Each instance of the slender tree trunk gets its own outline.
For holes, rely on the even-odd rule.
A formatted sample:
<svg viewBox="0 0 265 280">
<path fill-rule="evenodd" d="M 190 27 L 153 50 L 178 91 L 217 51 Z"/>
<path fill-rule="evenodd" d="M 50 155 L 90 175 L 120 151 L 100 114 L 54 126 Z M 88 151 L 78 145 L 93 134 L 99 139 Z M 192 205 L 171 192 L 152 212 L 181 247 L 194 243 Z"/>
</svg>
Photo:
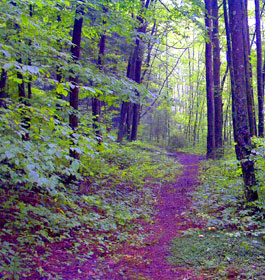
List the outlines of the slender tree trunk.
<svg viewBox="0 0 265 280">
<path fill-rule="evenodd" d="M 198 76 L 197 74 L 196 91 L 196 105 L 195 118 L 193 134 L 193 144 L 194 148 L 196 146 L 197 134 L 198 121 L 199 117 L 200 99 L 200 92 L 199 88 L 201 80 L 200 74 L 200 63 L 201 57 L 200 59 L 200 55 L 198 52 L 198 59 L 197 70 Z"/>
<path fill-rule="evenodd" d="M 4 99 L 8 97 L 8 95 L 6 91 L 7 76 L 7 72 L 3 69 L 2 68 L 0 83 L 0 108 L 6 106 L 6 103 Z"/>
<path fill-rule="evenodd" d="M 84 7 L 82 4 L 78 4 L 76 10 L 76 15 L 75 19 L 73 32 L 71 52 L 73 61 L 76 63 L 79 61 L 80 57 L 80 48 L 82 35 L 83 15 L 84 11 Z M 78 115 L 77 117 L 78 110 L 79 96 L 78 98 L 79 93 L 78 80 L 76 73 L 73 73 L 73 74 L 69 79 L 72 85 L 70 88 L 70 105 L 74 111 L 70 114 L 69 118 L 69 122 L 70 126 L 74 132 L 76 131 L 78 127 Z M 79 155 L 75 150 L 70 148 L 70 156 L 78 160 L 79 156 Z M 74 143 L 74 133 L 72 137 Z"/>
<path fill-rule="evenodd" d="M 243 5 L 242 6 L 243 11 L 242 16 L 243 35 L 244 41 L 243 40 L 244 46 L 245 70 L 246 72 L 246 81 L 247 95 L 248 111 L 249 125 L 251 136 L 256 135 L 257 135 L 256 121 L 254 103 L 253 89 L 252 82 L 252 67 L 250 61 L 250 48 L 249 33 L 248 18 L 247 5 L 247 1 L 244 1 Z"/>
<path fill-rule="evenodd" d="M 120 117 L 118 133 L 117 137 L 117 141 L 121 143 L 125 134 L 125 121 L 126 123 L 126 132 L 128 140 L 130 139 L 131 123 L 131 110 L 132 104 L 131 102 L 123 101 L 121 107 Z M 127 71 L 127 78 L 132 79 L 134 79 L 135 70 L 134 55 L 135 54 L 131 54 L 128 60 Z"/>
<path fill-rule="evenodd" d="M 143 72 L 141 79 L 143 81 L 148 71 L 150 75 L 150 64 L 152 56 L 152 51 L 155 44 L 156 43 L 152 43 L 153 41 L 153 36 L 157 36 L 155 35 L 157 32 L 157 27 L 156 20 L 154 20 L 154 22 L 150 36 L 150 37 L 147 48 L 147 57 L 145 63 L 145 70 Z"/>
<path fill-rule="evenodd" d="M 205 54 L 206 64 L 206 78 L 207 100 L 207 117 L 208 125 L 207 146 L 207 158 L 213 159 L 216 157 L 215 136 L 215 116 L 214 103 L 213 80 L 213 73 L 212 50 L 212 19 L 211 21 L 212 13 L 212 0 L 205 0 L 205 7 L 206 11 L 205 20 L 205 25 L 207 29 L 208 38 L 207 38 Z"/>
<path fill-rule="evenodd" d="M 192 119 L 194 112 L 194 91 L 193 86 L 192 75 L 194 71 L 194 67 L 191 67 L 191 60 L 193 61 L 194 61 L 194 51 L 193 54 L 193 58 L 191 59 L 190 52 L 189 48 L 188 51 L 188 55 L 189 61 L 188 65 L 189 71 L 189 101 L 188 118 L 187 133 L 187 137 L 189 144 L 191 141 L 191 133 Z M 194 48 L 192 49 L 194 50 Z"/>
<path fill-rule="evenodd" d="M 258 102 L 258 108 L 259 108 L 258 112 L 259 118 L 258 133 L 259 137 L 264 137 L 264 94 L 263 83 L 262 62 L 262 46 L 261 31 L 260 10 L 260 2 L 259 0 L 255 0 L 255 6 L 256 26 L 256 30 L 257 60 L 257 82 Z"/>
<path fill-rule="evenodd" d="M 20 81 L 18 84 L 18 93 L 20 102 L 25 106 L 22 111 L 22 126 L 26 131 L 22 136 L 22 140 L 27 141 L 31 140 L 28 132 L 27 130 L 30 128 L 30 119 L 28 115 L 29 112 L 28 111 L 26 107 L 29 105 L 27 100 L 26 99 L 26 94 L 24 78 L 21 72 L 17 72 L 17 77 Z M 22 60 L 20 57 L 18 60 L 18 63 L 22 64 Z"/>
<path fill-rule="evenodd" d="M 245 43 L 243 21 L 244 4 L 242 0 L 229 0 L 229 11 L 231 26 L 232 52 L 233 59 L 234 79 L 234 84 L 235 88 L 234 93 L 235 116 L 234 121 L 236 144 L 236 154 L 241 163 L 242 170 L 245 186 L 245 194 L 248 202 L 254 201 L 258 199 L 258 193 L 252 189 L 256 183 L 254 168 L 254 162 L 249 158 L 251 151 L 251 136 L 249 127 L 247 93 L 247 86 L 246 79 L 248 79 L 247 73 L 244 69 L 248 66 L 245 63 L 245 49 L 246 45 Z"/>
<path fill-rule="evenodd" d="M 133 103 L 129 102 L 128 104 L 128 108 L 126 120 L 126 132 L 127 140 L 130 141 L 131 139 L 131 131 L 132 127 L 133 111 Z"/>
<path fill-rule="evenodd" d="M 21 72 L 17 72 L 17 78 L 21 81 L 18 84 L 18 92 L 19 96 L 21 99 L 22 100 L 24 98 L 26 98 L 25 84 L 23 74 L 22 76 Z M 22 64 L 22 60 L 20 57 L 18 60 L 19 65 L 20 64 Z"/>
<path fill-rule="evenodd" d="M 143 55 L 141 48 L 141 39 L 139 38 L 137 38 L 136 43 L 136 47 L 135 51 L 136 55 L 135 76 L 135 81 L 139 84 L 141 84 L 141 71 L 142 67 Z M 133 141 L 137 140 L 138 128 L 140 113 L 140 100 L 137 101 L 137 102 L 133 104 L 133 113 L 132 124 L 131 137 L 131 141 Z M 136 94 L 136 95 L 139 99 L 140 97 L 140 95 L 138 91 Z"/>
<path fill-rule="evenodd" d="M 30 74 L 28 85 L 27 83 L 28 91 L 28 99 L 31 99 L 32 97 L 32 77 Z M 33 16 L 33 6 L 31 3 L 29 6 L 29 14 L 32 19 Z M 29 57 L 28 61 L 28 65 L 30 66 L 32 65 L 31 58 Z M 32 43 L 31 39 L 29 42 L 29 47 L 31 47 Z"/>
<path fill-rule="evenodd" d="M 139 84 L 141 84 L 142 80 L 141 78 L 142 72 L 142 64 L 143 60 L 144 48 L 142 42 L 143 38 L 141 36 L 146 33 L 147 25 L 145 21 L 144 16 L 145 11 L 149 8 L 150 2 L 151 4 L 153 0 L 141 0 L 143 9 L 142 10 L 140 14 L 137 18 L 138 22 L 139 22 L 140 26 L 137 31 L 139 31 L 137 33 L 142 35 L 139 35 L 138 35 L 136 39 L 135 54 L 136 59 L 135 68 L 135 82 Z M 133 104 L 133 116 L 132 120 L 131 139 L 129 140 L 133 141 L 137 140 L 138 128 L 138 126 L 140 118 L 140 100 L 138 100 L 138 102 Z M 139 99 L 140 99 L 140 95 L 138 91 L 136 94 Z"/>
<path fill-rule="evenodd" d="M 213 69 L 214 89 L 214 93 L 215 115 L 215 138 L 216 152 L 216 156 L 219 160 L 223 155 L 223 139 L 222 135 L 223 119 L 222 96 L 220 85 L 220 54 L 219 31 L 219 22 L 218 17 L 219 13 L 218 4 L 218 0 L 212 0 L 213 2 L 212 17 L 213 15 L 213 35 L 212 39 L 213 43 Z"/>
<path fill-rule="evenodd" d="M 98 144 L 100 145 L 102 142 L 102 135 L 100 129 L 101 108 L 102 106 L 100 99 L 97 97 L 92 99 L 92 105 L 93 123 L 93 127 L 95 131 Z M 101 34 L 99 45 L 99 50 L 98 59 L 97 63 L 99 70 L 103 71 L 103 62 L 105 54 L 106 46 L 106 32 L 103 32 L 103 34 Z M 108 11 L 108 7 L 107 9 L 104 5 L 103 10 L 103 12 L 106 14 Z M 107 21 L 103 21 L 103 25 L 105 25 Z"/>
<path fill-rule="evenodd" d="M 226 33 L 227 45 L 227 63 L 229 68 L 230 74 L 231 89 L 232 101 L 232 111 L 233 127 L 234 134 L 236 130 L 234 126 L 235 122 L 235 107 L 234 103 L 235 97 L 234 99 L 235 93 L 235 82 L 233 65 L 232 48 L 231 35 L 230 28 L 230 24 L 228 18 L 227 6 L 227 2 L 228 1 L 224 0 L 223 1 L 224 16 Z M 235 133 L 234 135 L 234 139 L 236 142 L 235 137 Z"/>
<path fill-rule="evenodd" d="M 121 106 L 120 115 L 119 127 L 118 132 L 117 140 L 120 144 L 122 142 L 124 135 L 124 125 L 126 118 L 127 112 L 128 114 L 128 109 L 129 103 L 127 102 L 122 102 Z"/>
<path fill-rule="evenodd" d="M 62 81 L 62 71 L 61 66 L 59 63 L 56 67 L 56 79 L 58 84 L 60 84 Z M 62 100 L 64 99 L 64 95 L 59 92 L 57 92 L 57 98 Z M 61 16 L 60 13 L 57 17 L 58 26 L 61 23 L 62 19 L 61 20 Z M 57 40 L 57 42 L 59 46 L 59 50 L 63 49 L 62 48 L 60 45 L 60 40 Z M 60 109 L 61 107 L 59 103 L 56 104 L 57 109 Z M 58 8 L 60 8 L 60 5 L 58 5 Z M 58 59 L 59 61 L 59 56 Z"/>
</svg>

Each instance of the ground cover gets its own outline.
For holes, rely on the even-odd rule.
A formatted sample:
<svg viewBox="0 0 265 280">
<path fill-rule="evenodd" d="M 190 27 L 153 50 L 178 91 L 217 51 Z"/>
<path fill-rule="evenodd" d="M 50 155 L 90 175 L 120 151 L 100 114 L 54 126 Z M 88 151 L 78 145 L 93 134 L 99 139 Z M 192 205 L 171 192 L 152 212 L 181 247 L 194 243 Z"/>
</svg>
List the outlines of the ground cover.
<svg viewBox="0 0 265 280">
<path fill-rule="evenodd" d="M 186 231 L 181 237 L 176 237 L 172 243 L 171 251 L 170 263 L 196 269 L 199 274 L 203 275 L 203 279 L 254 279 L 258 280 L 265 279 L 264 271 L 265 271 L 264 261 L 265 255 L 265 235 L 263 213 L 263 209 L 251 204 L 246 204 L 244 199 L 243 182 L 240 167 L 237 161 L 231 155 L 224 160 L 216 162 L 210 161 L 202 163 L 201 176 L 202 183 L 198 186 L 192 197 L 193 203 L 189 216 L 191 220 L 196 220 L 201 217 L 205 222 L 205 228 Z"/>
<path fill-rule="evenodd" d="M 95 155 L 93 159 L 87 160 L 86 176 L 80 181 L 70 184 L 58 185 L 50 191 L 36 183 L 31 185 L 23 184 L 12 184 L 12 178 L 8 171 L 15 173 L 16 166 L 13 162 L 13 158 L 5 159 L 6 171 L 3 175 L 0 191 L 1 209 L 0 208 L 1 222 L 0 240 L 1 244 L 0 257 L 1 261 L 0 274 L 2 279 L 78 279 L 91 278 L 95 274 L 96 279 L 101 279 L 101 264 L 105 266 L 104 257 L 116 251 L 124 241 L 139 245 L 145 237 L 145 232 L 141 232 L 142 224 L 136 220 L 151 222 L 155 198 L 150 186 L 154 183 L 162 184 L 173 179 L 180 168 L 178 163 L 161 152 L 149 152 L 142 148 L 143 144 L 136 143 L 128 146 L 121 146 L 111 143 L 100 153 Z M 23 175 L 23 171 L 17 170 L 17 174 L 22 173 L 20 178 L 24 179 L 27 174 Z M 23 155 L 30 158 L 31 154 Z"/>
</svg>

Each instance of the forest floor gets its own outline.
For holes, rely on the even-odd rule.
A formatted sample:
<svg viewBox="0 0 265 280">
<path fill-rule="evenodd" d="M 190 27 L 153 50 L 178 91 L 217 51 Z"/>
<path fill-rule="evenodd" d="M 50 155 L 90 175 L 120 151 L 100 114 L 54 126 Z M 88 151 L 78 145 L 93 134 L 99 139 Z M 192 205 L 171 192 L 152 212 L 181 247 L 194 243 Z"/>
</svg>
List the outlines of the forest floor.
<svg viewBox="0 0 265 280">
<path fill-rule="evenodd" d="M 200 227 L 201 225 L 195 224 L 191 221 L 185 218 L 185 214 L 191 205 L 190 195 L 194 190 L 199 181 L 199 161 L 203 159 L 201 156 L 182 153 L 177 153 L 176 157 L 178 161 L 182 166 L 182 173 L 178 175 L 175 182 L 168 183 L 162 186 L 156 186 L 155 192 L 157 199 L 157 203 L 155 209 L 154 223 L 143 225 L 146 233 L 152 233 L 145 241 L 145 246 L 138 248 L 128 245 L 124 246 L 120 253 L 124 257 L 117 263 L 113 263 L 109 260 L 110 265 L 109 270 L 102 279 L 114 280 L 121 280 L 126 279 L 131 280 L 135 279 L 140 280 L 198 280 L 203 278 L 195 275 L 193 271 L 170 265 L 167 259 L 169 255 L 169 251 L 171 240 L 176 236 L 187 230 Z"/>
<path fill-rule="evenodd" d="M 57 271 L 61 278 L 67 280 L 79 279 L 94 280 L 176 280 L 200 280 L 204 279 L 196 275 L 192 270 L 188 270 L 181 267 L 172 266 L 168 262 L 169 251 L 171 240 L 176 236 L 187 230 L 200 227 L 200 225 L 194 223 L 187 218 L 185 218 L 185 214 L 189 209 L 192 203 L 190 196 L 199 182 L 199 163 L 203 158 L 202 156 L 186 154 L 187 153 L 177 153 L 175 156 L 177 161 L 183 166 L 181 172 L 177 177 L 175 182 L 167 183 L 163 185 L 156 185 L 152 186 L 156 200 L 156 204 L 152 223 L 147 223 L 143 221 L 136 221 L 142 224 L 142 230 L 141 234 L 146 234 L 146 238 L 141 245 L 131 245 L 126 242 L 123 245 L 114 255 L 94 256 L 88 261 L 80 263 L 77 258 L 72 260 L 65 254 L 62 246 L 57 247 L 55 244 L 53 254 L 45 265 L 46 271 Z"/>
</svg>

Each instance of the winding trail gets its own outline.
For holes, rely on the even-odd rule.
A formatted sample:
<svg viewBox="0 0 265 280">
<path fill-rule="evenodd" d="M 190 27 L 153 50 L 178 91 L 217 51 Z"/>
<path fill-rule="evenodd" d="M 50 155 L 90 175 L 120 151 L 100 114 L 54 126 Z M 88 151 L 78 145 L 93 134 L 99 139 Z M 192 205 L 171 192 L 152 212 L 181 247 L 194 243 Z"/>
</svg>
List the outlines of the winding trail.
<svg viewBox="0 0 265 280">
<path fill-rule="evenodd" d="M 150 225 L 143 224 L 144 231 L 152 234 L 145 242 L 145 246 L 141 248 L 136 248 L 128 245 L 123 248 L 122 252 L 124 257 L 116 264 L 110 264 L 110 268 L 108 273 L 101 279 L 116 280 L 177 280 L 190 280 L 203 279 L 195 276 L 191 270 L 188 271 L 180 267 L 172 266 L 168 264 L 167 259 L 169 252 L 170 243 L 173 238 L 184 230 L 198 226 L 185 218 L 185 213 L 191 205 L 191 201 L 189 199 L 189 195 L 194 189 L 198 183 L 199 167 L 199 161 L 203 159 L 201 156 L 187 154 L 185 153 L 177 153 L 176 157 L 179 163 L 183 165 L 181 174 L 177 176 L 176 182 L 169 183 L 161 187 L 157 186 L 155 192 L 157 196 L 157 202 L 154 223 Z"/>
<path fill-rule="evenodd" d="M 143 230 L 142 233 L 147 233 L 149 237 L 144 240 L 144 244 L 140 248 L 136 246 L 125 243 L 122 249 L 117 252 L 118 260 L 113 256 L 95 257 L 81 263 L 77 257 L 68 254 L 65 249 L 72 245 L 66 241 L 52 244 L 50 257 L 40 260 L 37 254 L 36 263 L 40 266 L 45 268 L 45 272 L 49 273 L 50 277 L 40 277 L 36 270 L 29 277 L 20 279 L 45 280 L 53 279 L 74 280 L 203 280 L 203 278 L 198 277 L 190 270 L 170 265 L 167 261 L 169 254 L 170 243 L 173 238 L 184 230 L 200 226 L 201 225 L 195 224 L 186 217 L 185 212 L 190 209 L 191 203 L 189 197 L 192 192 L 198 183 L 199 175 L 199 161 L 204 159 L 202 156 L 192 155 L 184 153 L 176 153 L 176 160 L 183 166 L 181 174 L 177 175 L 176 181 L 162 185 L 153 186 L 157 203 L 155 208 L 153 224 L 141 222 Z M 79 253 L 80 256 L 85 253 L 87 249 L 83 248 Z M 53 278 L 54 273 L 62 278 Z"/>
</svg>

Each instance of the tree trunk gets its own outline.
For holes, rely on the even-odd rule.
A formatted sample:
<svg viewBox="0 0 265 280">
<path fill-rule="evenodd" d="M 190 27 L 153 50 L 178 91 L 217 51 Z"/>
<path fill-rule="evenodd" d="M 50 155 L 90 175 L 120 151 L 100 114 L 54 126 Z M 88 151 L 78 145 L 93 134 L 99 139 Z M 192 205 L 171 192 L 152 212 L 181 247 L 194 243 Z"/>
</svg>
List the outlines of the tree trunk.
<svg viewBox="0 0 265 280">
<path fill-rule="evenodd" d="M 4 99 L 8 97 L 8 95 L 6 91 L 7 74 L 7 72 L 3 69 L 2 68 L 0 83 L 0 108 L 6 106 L 6 103 Z"/>
<path fill-rule="evenodd" d="M 215 115 L 215 138 L 216 152 L 216 156 L 219 160 L 223 155 L 223 139 L 222 134 L 223 120 L 222 95 L 220 87 L 220 52 L 219 33 L 218 6 L 218 0 L 213 0 L 212 12 L 213 22 L 213 34 L 212 38 L 213 46 L 213 71 L 214 89 L 214 93 Z"/>
<path fill-rule="evenodd" d="M 32 77 L 30 74 L 28 85 L 27 84 L 28 90 L 28 99 L 31 99 L 32 97 Z M 32 19 L 33 16 L 33 6 L 31 3 L 29 6 L 29 14 Z M 31 59 L 29 56 L 28 61 L 28 65 L 31 66 L 32 64 Z M 31 39 L 29 42 L 29 47 L 31 47 L 32 43 Z"/>
<path fill-rule="evenodd" d="M 130 117 L 131 111 L 132 103 L 127 101 L 123 101 L 121 107 L 120 117 L 118 133 L 117 137 L 117 141 L 120 143 L 122 143 L 125 133 L 126 132 L 128 140 L 130 140 L 131 122 L 131 115 Z M 134 80 L 135 70 L 135 63 L 134 54 L 131 54 L 129 57 L 128 61 L 127 70 L 127 78 Z M 126 121 L 126 125 L 127 127 L 125 132 L 125 122 L 125 120 Z"/>
<path fill-rule="evenodd" d="M 230 24 L 228 19 L 227 4 L 226 0 L 223 0 L 224 17 L 225 23 L 226 34 L 227 42 L 227 63 L 229 68 L 230 74 L 231 91 L 232 99 L 232 109 L 233 129 L 234 133 L 235 131 L 235 126 L 234 128 L 235 120 L 235 107 L 234 103 L 235 97 L 234 99 L 235 92 L 234 94 L 235 88 L 234 81 L 235 83 L 233 66 L 232 49 L 231 35 L 230 28 Z M 234 135 L 234 139 L 236 142 L 235 137 L 235 133 Z"/>
<path fill-rule="evenodd" d="M 205 7 L 206 11 L 205 18 L 205 25 L 207 29 L 208 38 L 206 42 L 205 57 L 206 61 L 206 78 L 207 100 L 207 117 L 208 125 L 207 146 L 207 158 L 215 159 L 216 155 L 215 140 L 215 118 L 214 103 L 213 80 L 213 73 L 212 50 L 212 19 L 211 21 L 212 13 L 212 0 L 205 0 Z"/>
<path fill-rule="evenodd" d="M 245 185 L 245 195 L 248 202 L 257 200 L 258 196 L 257 192 L 253 190 L 253 186 L 255 186 L 256 182 L 254 168 L 254 162 L 249 158 L 251 151 L 251 136 L 249 127 L 247 93 L 247 85 L 246 81 L 248 77 L 247 74 L 245 60 L 245 49 L 246 45 L 244 44 L 245 38 L 244 39 L 243 14 L 244 4 L 242 0 L 229 0 L 229 11 L 231 26 L 232 52 L 234 75 L 234 96 L 235 116 L 234 120 L 235 122 L 234 126 L 235 130 L 236 150 L 237 159 L 241 162 L 242 171 Z"/>
<path fill-rule="evenodd" d="M 144 34 L 146 33 L 147 25 L 144 18 L 144 14 L 153 0 L 147 0 L 145 3 L 145 0 L 141 0 L 142 4 L 142 10 L 140 14 L 137 18 L 138 22 L 139 22 L 140 26 L 137 31 L 137 33 L 141 35 L 138 35 L 136 39 L 135 54 L 136 61 L 135 62 L 135 82 L 139 84 L 141 84 L 142 80 L 141 81 L 142 69 L 142 64 L 143 60 L 144 48 L 142 45 L 142 36 Z M 138 126 L 140 118 L 140 100 L 138 100 L 138 102 L 133 104 L 133 116 L 132 120 L 131 139 L 129 140 L 133 141 L 137 140 L 138 128 Z M 136 95 L 139 99 L 140 95 L 137 91 Z"/>
<path fill-rule="evenodd" d="M 247 99 L 248 109 L 249 127 L 251 136 L 257 135 L 256 121 L 254 103 L 253 89 L 252 82 L 252 67 L 250 61 L 250 48 L 249 33 L 248 18 L 247 5 L 247 1 L 243 1 L 245 2 L 242 5 L 242 19 L 243 35 L 244 53 L 245 63 L 246 79 Z"/>
<path fill-rule="evenodd" d="M 76 63 L 79 61 L 80 55 L 80 48 L 82 32 L 84 6 L 80 4 L 78 4 L 76 10 L 76 15 L 75 19 L 73 32 L 71 52 L 73 61 Z M 79 99 L 78 94 L 79 96 L 78 78 L 77 76 L 74 72 L 73 75 L 68 79 L 71 83 L 70 92 L 70 105 L 74 111 L 70 114 L 69 119 L 69 124 L 73 131 L 73 136 L 72 134 L 73 141 L 74 143 L 74 132 L 77 130 L 78 126 L 78 117 L 77 115 Z M 74 150 L 70 148 L 70 156 L 76 159 L 80 158 L 79 157 L 79 154 Z"/>
<path fill-rule="evenodd" d="M 62 81 L 62 71 L 61 66 L 59 63 L 56 67 L 56 79 L 58 84 L 60 84 Z M 62 100 L 64 99 L 64 95 L 59 92 L 57 92 L 57 98 Z M 62 20 L 60 14 L 57 16 L 57 20 L 58 24 L 61 23 Z M 57 42 L 59 46 L 59 50 L 63 49 L 62 48 L 60 45 L 60 40 L 57 40 Z M 57 109 L 60 109 L 61 107 L 61 106 L 58 102 L 56 105 Z M 57 7 L 60 8 L 60 6 L 58 3 Z M 58 59 L 59 61 L 59 56 Z"/>
<path fill-rule="evenodd" d="M 100 99 L 96 97 L 92 99 L 92 105 L 93 123 L 93 127 L 95 131 L 98 144 L 100 145 L 102 142 L 102 135 L 100 129 L 100 125 L 101 107 L 102 105 Z M 103 71 L 103 61 L 105 53 L 106 47 L 106 33 L 104 32 L 105 33 L 101 34 L 99 45 L 99 50 L 98 59 L 97 63 L 99 70 Z M 108 7 L 107 9 L 104 5 L 103 10 L 103 12 L 106 14 L 108 11 Z M 105 25 L 107 21 L 103 21 L 103 25 Z"/>
<path fill-rule="evenodd" d="M 260 10 L 260 2 L 259 0 L 255 0 L 255 6 L 256 26 L 256 30 L 257 60 L 257 82 L 258 102 L 258 113 L 259 117 L 258 132 L 259 137 L 264 137 L 264 94 L 263 83 L 262 62 L 262 46 L 261 31 Z"/>
</svg>

